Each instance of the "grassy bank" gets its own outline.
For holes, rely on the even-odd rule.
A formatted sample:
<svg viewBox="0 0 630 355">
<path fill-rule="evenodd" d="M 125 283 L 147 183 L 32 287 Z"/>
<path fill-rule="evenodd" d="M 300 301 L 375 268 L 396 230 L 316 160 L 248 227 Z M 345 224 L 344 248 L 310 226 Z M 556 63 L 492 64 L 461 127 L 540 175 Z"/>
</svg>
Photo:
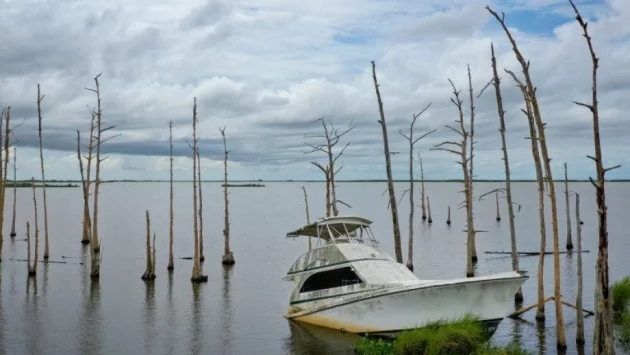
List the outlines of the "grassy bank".
<svg viewBox="0 0 630 355">
<path fill-rule="evenodd" d="M 435 355 L 450 354 L 473 355 L 524 355 L 529 353 L 517 346 L 499 347 L 491 345 L 488 341 L 488 336 L 479 320 L 472 317 L 465 317 L 453 322 L 436 322 L 419 329 L 404 331 L 399 337 L 392 341 L 364 337 L 358 340 L 355 347 L 355 352 L 360 355 L 409 355 L 414 354 Z"/>
<path fill-rule="evenodd" d="M 630 277 L 627 277 L 615 283 L 611 286 L 611 290 L 613 305 L 614 322 L 616 326 L 615 333 L 616 340 L 626 349 L 630 351 Z"/>
</svg>

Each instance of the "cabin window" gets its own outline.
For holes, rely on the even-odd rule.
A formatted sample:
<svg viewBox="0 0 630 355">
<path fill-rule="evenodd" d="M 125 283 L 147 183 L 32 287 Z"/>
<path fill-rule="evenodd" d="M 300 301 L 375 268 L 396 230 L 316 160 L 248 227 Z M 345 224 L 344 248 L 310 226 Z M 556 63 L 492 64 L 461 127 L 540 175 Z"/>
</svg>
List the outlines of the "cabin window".
<svg viewBox="0 0 630 355">
<path fill-rule="evenodd" d="M 304 282 L 300 290 L 300 293 L 309 292 L 326 289 L 362 283 L 362 281 L 357 274 L 353 271 L 351 267 L 344 267 L 342 268 L 320 272 L 312 275 Z"/>
</svg>

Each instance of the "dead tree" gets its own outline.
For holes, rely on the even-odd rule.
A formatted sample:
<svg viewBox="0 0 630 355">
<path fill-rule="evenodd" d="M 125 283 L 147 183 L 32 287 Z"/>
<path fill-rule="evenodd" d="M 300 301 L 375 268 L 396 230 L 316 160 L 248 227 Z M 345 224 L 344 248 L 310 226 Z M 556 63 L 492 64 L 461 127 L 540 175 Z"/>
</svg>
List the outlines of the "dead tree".
<svg viewBox="0 0 630 355">
<path fill-rule="evenodd" d="M 430 226 L 432 223 L 432 219 L 430 203 L 429 197 L 427 196 L 426 198 L 427 202 L 428 218 L 427 222 Z"/>
<path fill-rule="evenodd" d="M 499 203 L 498 191 L 495 192 L 496 206 L 496 215 L 495 220 L 498 222 L 502 221 L 501 220 L 500 212 Z"/>
<path fill-rule="evenodd" d="M 512 265 L 513 271 L 519 271 L 519 264 L 515 226 L 514 204 L 512 199 L 510 166 L 509 162 L 506 139 L 505 111 L 503 105 L 501 90 L 493 44 L 491 42 L 491 64 L 493 72 L 493 84 L 495 91 L 500 128 L 499 129 L 502 145 L 501 149 L 503 154 L 502 160 L 504 161 L 506 184 L 505 189 L 508 208 L 511 247 Z M 520 287 L 515 295 L 514 299 L 516 304 L 521 304 L 523 301 L 522 287 Z M 496 220 L 500 221 L 498 194 L 498 190 L 496 193 L 497 215 Z M 532 140 L 533 144 L 536 141 Z"/>
<path fill-rule="evenodd" d="M 565 197 L 565 208 L 566 214 L 567 230 L 566 249 L 569 251 L 573 249 L 573 245 L 571 231 L 572 227 L 571 224 L 570 209 L 569 198 L 568 177 L 567 168 L 567 164 L 565 161 L 564 166 L 564 174 L 565 180 L 564 178 L 565 191 L 564 189 Z"/>
<path fill-rule="evenodd" d="M 38 242 L 36 238 L 35 245 L 35 259 L 33 263 L 31 263 L 31 251 L 30 224 L 27 220 L 26 224 L 27 246 L 27 269 L 29 277 L 35 277 L 37 272 L 38 246 Z"/>
<path fill-rule="evenodd" d="M 620 165 L 604 168 L 599 126 L 599 117 L 597 93 L 597 71 L 599 64 L 599 59 L 594 50 L 591 37 L 588 32 L 587 25 L 573 2 L 569 0 L 576 14 L 576 20 L 581 27 L 588 46 L 592 63 L 592 102 L 588 104 L 577 102 L 573 103 L 587 108 L 591 111 L 593 120 L 594 156 L 587 156 L 595 162 L 597 175 L 596 179 L 589 178 L 595 188 L 598 218 L 598 257 L 596 267 L 595 319 L 594 338 L 593 342 L 594 354 L 614 354 L 614 343 L 612 303 L 609 284 L 608 243 L 607 210 L 605 195 L 605 173 L 620 167 Z"/>
<path fill-rule="evenodd" d="M 420 167 L 420 172 L 421 194 L 421 203 L 422 219 L 423 223 L 427 218 L 426 212 L 425 197 L 425 187 L 424 182 L 425 184 L 424 177 L 423 162 L 421 157 L 419 153 L 418 156 Z"/>
<path fill-rule="evenodd" d="M 325 119 L 322 117 L 315 120 L 315 123 L 321 123 L 323 130 L 323 134 L 305 136 L 304 139 L 323 139 L 324 142 L 320 144 L 304 143 L 311 149 L 305 153 L 321 152 L 327 155 L 327 163 L 326 167 L 316 161 L 310 162 L 319 168 L 326 175 L 326 188 L 327 218 L 330 214 L 331 209 L 333 217 L 339 215 L 337 202 L 348 206 L 346 203 L 337 199 L 335 179 L 337 175 L 343 167 L 343 161 L 340 167 L 336 168 L 337 161 L 343 154 L 346 149 L 350 144 L 350 142 L 346 143 L 344 147 L 337 153 L 334 150 L 335 146 L 340 142 L 341 138 L 347 134 L 355 128 L 352 122 L 343 130 L 334 126 L 330 120 L 326 123 Z"/>
<path fill-rule="evenodd" d="M 403 263 L 403 259 L 401 243 L 401 235 L 399 226 L 398 215 L 392 172 L 387 130 L 386 121 L 384 110 L 376 74 L 375 61 L 371 61 L 372 67 L 372 74 L 377 100 L 380 117 L 378 122 L 381 125 L 387 176 L 388 183 L 389 203 L 392 219 L 394 243 L 395 249 L 396 261 L 399 263 Z"/>
<path fill-rule="evenodd" d="M 434 146 L 431 150 L 445 151 L 456 155 L 460 157 L 458 164 L 462 166 L 464 185 L 464 206 L 466 210 L 467 218 L 466 226 L 467 238 L 467 254 L 466 273 L 467 277 L 474 277 L 474 271 L 473 251 L 474 245 L 473 241 L 476 232 L 474 228 L 472 205 L 471 182 L 470 171 L 468 167 L 469 160 L 468 153 L 468 140 L 470 135 L 465 126 L 463 108 L 463 102 L 459 96 L 461 90 L 457 90 L 453 82 L 449 79 L 453 92 L 454 98 L 451 98 L 451 102 L 457 107 L 459 117 L 455 122 L 459 124 L 459 128 L 457 129 L 449 125 L 444 126 L 455 132 L 461 137 L 461 141 L 446 141 Z M 460 150 L 455 150 L 456 147 Z"/>
<path fill-rule="evenodd" d="M 308 196 L 306 190 L 304 186 L 302 186 L 303 193 L 304 197 L 305 206 L 306 220 L 307 224 L 310 224 L 310 217 L 308 201 Z M 312 241 L 310 236 L 306 238 L 308 238 L 308 250 L 311 251 L 312 249 Z"/>
<path fill-rule="evenodd" d="M 554 299 L 556 315 L 556 325 L 557 349 L 566 349 L 566 338 L 562 307 L 560 269 L 559 246 L 558 220 L 557 205 L 555 190 L 555 185 L 552 172 L 545 133 L 545 127 L 546 123 L 543 122 L 536 95 L 536 90 L 531 79 L 529 71 L 529 63 L 525 60 L 517 46 L 516 42 L 509 31 L 504 20 L 504 15 L 502 18 L 487 5 L 488 10 L 502 26 L 506 34 L 512 45 L 516 58 L 520 64 L 525 78 L 527 100 L 531 106 L 533 116 L 535 120 L 542 157 L 551 204 L 552 229 L 554 252 Z"/>
<path fill-rule="evenodd" d="M 577 224 L 576 222 L 577 254 L 577 276 L 578 278 L 576 302 L 577 319 L 576 342 L 579 345 L 585 344 L 584 327 L 584 315 L 582 311 L 583 297 L 583 286 L 582 255 L 581 232 L 579 204 L 579 194 L 575 193 L 575 213 Z"/>
<path fill-rule="evenodd" d="M 11 129 L 10 128 L 11 106 L 8 106 L 0 112 L 0 134 L 2 130 L 4 123 L 4 142 L 0 138 L 0 143 L 4 143 L 4 153 L 4 157 L 0 148 L 0 173 L 1 177 L 0 182 L 0 263 L 2 260 L 2 248 L 3 240 L 2 232 L 4 224 L 4 211 L 6 191 L 7 172 L 9 156 L 10 138 Z"/>
<path fill-rule="evenodd" d="M 233 253 L 230 248 L 230 235 L 229 212 L 228 184 L 228 155 L 230 151 L 228 151 L 227 147 L 225 131 L 225 127 L 219 129 L 223 138 L 224 152 L 224 227 L 223 231 L 224 237 L 224 254 L 222 260 L 222 265 L 231 265 L 235 264 Z M 332 207 L 336 209 L 334 203 Z M 333 189 L 334 191 L 334 185 L 332 185 Z M 332 172 L 331 175 L 335 175 Z M 333 198 L 335 196 L 333 192 Z"/>
<path fill-rule="evenodd" d="M 98 205 L 99 201 L 99 190 L 101 182 L 100 175 L 100 165 L 107 157 L 101 159 L 101 148 L 104 143 L 120 135 L 121 134 L 115 134 L 103 140 L 103 133 L 112 130 L 116 126 L 104 126 L 104 122 L 102 118 L 102 109 L 101 102 L 99 78 L 101 74 L 99 74 L 94 78 L 95 84 L 95 89 L 87 88 L 85 89 L 95 93 L 97 100 L 97 110 L 92 112 L 96 119 L 94 143 L 96 150 L 96 154 L 94 188 L 94 195 L 93 199 L 94 203 L 93 209 L 92 228 L 92 247 L 95 253 L 100 253 L 100 243 L 98 229 L 98 215 L 99 209 Z"/>
<path fill-rule="evenodd" d="M 450 206 L 448 206 L 447 219 L 446 224 L 450 226 L 451 224 L 451 213 Z"/>
<path fill-rule="evenodd" d="M 42 118 L 41 103 L 45 96 L 46 95 L 42 96 L 40 92 L 40 86 L 38 83 L 37 88 L 37 93 L 38 97 L 37 100 L 38 122 L 39 149 L 40 151 L 40 162 L 42 181 L 43 202 L 44 216 L 44 234 L 45 240 L 44 253 L 43 257 L 46 261 L 49 257 L 49 240 L 48 225 L 46 184 L 44 163 L 43 148 L 42 125 Z"/>
<path fill-rule="evenodd" d="M 151 236 L 150 219 L 150 215 L 147 209 L 145 214 L 146 222 L 146 256 L 147 258 L 146 269 L 140 279 L 147 281 L 151 281 L 156 278 L 155 269 L 155 265 L 153 260 L 153 256 L 151 248 L 151 242 L 150 238 Z"/>
<path fill-rule="evenodd" d="M 199 208 L 198 212 L 199 218 L 199 246 L 200 262 L 203 262 L 205 259 L 204 251 L 203 220 L 203 199 L 202 186 L 201 165 L 199 149 L 197 147 L 197 177 L 199 193 Z"/>
<path fill-rule="evenodd" d="M 87 156 L 83 156 L 86 161 L 86 165 L 85 188 L 86 194 L 84 197 L 89 205 L 90 188 L 92 179 L 91 176 L 91 171 L 95 138 L 94 132 L 95 126 L 96 116 L 94 112 L 90 110 L 90 117 L 89 144 L 83 146 L 87 149 Z M 81 244 L 85 245 L 90 244 L 91 240 L 92 227 L 91 226 L 91 216 L 90 216 L 89 208 L 84 211 L 83 222 L 83 230 Z"/>
<path fill-rule="evenodd" d="M 208 278 L 207 275 L 202 275 L 200 262 L 199 245 L 198 216 L 198 207 L 197 184 L 197 158 L 198 150 L 197 146 L 198 140 L 196 132 L 197 122 L 197 113 L 196 96 L 193 102 L 193 120 L 192 124 L 193 130 L 193 142 L 191 146 L 192 150 L 193 170 L 193 226 L 194 246 L 193 267 L 191 279 L 193 283 L 207 282 Z"/>
<path fill-rule="evenodd" d="M 474 202 L 473 198 L 474 192 L 474 171 L 473 167 L 474 159 L 474 147 L 475 143 L 474 138 L 474 125 L 475 117 L 474 94 L 472 83 L 472 78 L 471 74 L 470 65 L 467 65 L 468 79 L 469 89 L 470 119 L 469 136 L 470 146 L 470 150 L 468 156 L 469 160 L 468 164 L 469 172 L 470 184 L 469 182 L 470 206 L 471 214 L 474 219 Z M 475 263 L 478 259 L 476 249 L 476 238 L 473 234 L 472 243 L 472 261 Z"/>
<path fill-rule="evenodd" d="M 83 232 L 88 234 L 84 234 L 83 238 L 89 241 L 90 237 L 91 229 L 91 221 L 89 207 L 89 188 L 84 174 L 83 161 L 81 154 L 81 149 L 80 132 L 81 131 L 77 130 L 77 157 L 79 162 L 79 166 L 81 177 L 82 188 L 83 194 L 83 203 L 84 217 L 87 216 L 87 218 L 83 220 L 84 228 Z M 86 242 L 82 244 L 87 244 Z"/>
<path fill-rule="evenodd" d="M 411 123 L 410 124 L 409 133 L 407 134 L 400 129 L 399 134 L 407 139 L 409 146 L 409 179 L 410 185 L 409 190 L 405 191 L 409 193 L 409 202 L 410 206 L 409 219 L 408 250 L 407 264 L 406 265 L 412 272 L 414 268 L 413 263 L 413 233 L 415 208 L 414 191 L 413 157 L 413 153 L 415 144 L 425 137 L 436 131 L 435 129 L 424 134 L 416 138 L 414 136 L 414 127 L 417 120 L 432 104 L 430 102 L 426 107 L 417 114 L 413 114 Z"/>
<path fill-rule="evenodd" d="M 11 228 L 10 237 L 13 238 L 17 235 L 15 230 L 16 216 L 17 194 L 17 174 L 16 153 L 16 149 L 14 146 L 13 151 L 13 194 L 12 217 L 12 224 Z M 6 185 L 6 178 L 5 183 Z"/>
<path fill-rule="evenodd" d="M 34 261 L 33 266 L 29 274 L 33 276 L 36 274 L 38 259 L 39 232 L 38 223 L 38 213 L 36 193 L 35 180 L 33 177 L 31 180 L 34 211 L 34 224 L 35 232 L 34 230 L 35 242 L 35 248 Z"/>
<path fill-rule="evenodd" d="M 545 320 L 545 309 L 544 276 L 544 257 L 546 253 L 546 233 L 545 200 L 545 192 L 544 179 L 539 149 L 539 140 L 537 134 L 537 130 L 530 100 L 528 99 L 527 88 L 522 82 L 512 71 L 505 70 L 512 77 L 521 91 L 526 109 L 522 110 L 527 119 L 529 128 L 529 135 L 528 139 L 530 140 L 538 190 L 539 212 L 540 248 L 537 271 L 537 304 L 536 320 L 541 321 Z"/>
<path fill-rule="evenodd" d="M 169 121 L 169 142 L 170 160 L 170 178 L 169 211 L 169 256 L 167 270 L 171 271 L 174 270 L 174 257 L 173 253 L 174 235 L 174 191 L 173 182 L 174 178 L 173 169 L 173 163 L 174 159 L 173 154 L 173 144 L 172 135 L 173 121 Z"/>
</svg>

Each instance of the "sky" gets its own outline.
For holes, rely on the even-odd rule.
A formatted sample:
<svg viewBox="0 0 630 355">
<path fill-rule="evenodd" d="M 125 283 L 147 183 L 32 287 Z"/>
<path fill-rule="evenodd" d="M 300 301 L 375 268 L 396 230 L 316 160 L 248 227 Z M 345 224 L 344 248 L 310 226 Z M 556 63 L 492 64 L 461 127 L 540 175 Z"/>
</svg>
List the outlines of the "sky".
<svg viewBox="0 0 630 355">
<path fill-rule="evenodd" d="M 326 162 L 323 153 L 310 153 L 305 143 L 320 144 L 322 139 L 305 137 L 322 134 L 321 117 L 341 130 L 353 123 L 355 128 L 343 137 L 336 150 L 350 143 L 337 165 L 344 164 L 336 179 L 384 179 L 386 175 L 378 107 L 371 74 L 371 60 L 375 61 L 385 111 L 391 152 L 394 178 L 408 178 L 408 142 L 399 132 L 408 132 L 412 116 L 431 104 L 415 124 L 415 136 L 438 129 L 415 145 L 415 152 L 422 154 L 426 179 L 454 179 L 463 177 L 455 155 L 429 149 L 443 141 L 459 139 L 456 133 L 444 127 L 458 118 L 448 78 L 462 91 L 466 117 L 469 113 L 467 65 L 471 68 L 475 97 L 491 78 L 490 43 L 495 46 L 505 107 L 509 158 L 513 179 L 533 179 L 535 175 L 522 97 L 503 67 L 521 73 L 504 33 L 484 6 L 506 14 L 506 21 L 530 65 L 544 120 L 554 179 L 562 178 L 564 161 L 568 162 L 569 178 L 584 179 L 594 173 L 594 163 L 585 157 L 594 152 L 591 112 L 571 102 L 591 100 L 591 62 L 586 44 L 567 0 L 389 0 L 329 0 L 307 1 L 281 0 L 187 0 L 115 0 L 95 2 L 62 0 L 0 0 L 0 32 L 4 36 L 0 57 L 0 103 L 11 106 L 17 156 L 17 179 L 40 178 L 37 126 L 37 84 L 41 86 L 44 155 L 47 179 L 80 179 L 75 134 L 78 129 L 87 143 L 91 108 L 95 107 L 94 78 L 99 72 L 104 122 L 119 136 L 103 144 L 102 179 L 169 179 L 169 121 L 173 121 L 175 179 L 192 179 L 192 108 L 194 96 L 198 104 L 198 135 L 203 179 L 219 180 L 223 177 L 223 144 L 218 127 L 225 127 L 229 156 L 229 179 L 323 179 L 323 174 L 310 161 Z M 575 0 L 588 24 L 600 62 L 599 93 L 602 146 L 606 165 L 623 165 L 608 174 L 608 178 L 630 178 L 630 119 L 630 2 L 626 0 Z M 475 178 L 504 179 L 499 123 L 493 87 L 489 87 L 475 103 Z M 414 175 L 419 176 L 419 166 L 416 158 Z"/>
</svg>

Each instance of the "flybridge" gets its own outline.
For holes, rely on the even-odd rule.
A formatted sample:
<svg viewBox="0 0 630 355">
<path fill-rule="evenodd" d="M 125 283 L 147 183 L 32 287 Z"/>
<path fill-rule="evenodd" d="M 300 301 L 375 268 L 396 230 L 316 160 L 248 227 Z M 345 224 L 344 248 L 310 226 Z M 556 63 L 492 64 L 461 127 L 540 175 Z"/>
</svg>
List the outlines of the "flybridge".
<svg viewBox="0 0 630 355">
<path fill-rule="evenodd" d="M 354 216 L 338 216 L 334 217 L 328 217 L 316 222 L 304 226 L 296 230 L 287 233 L 287 238 L 294 238 L 302 236 L 318 238 L 318 242 L 322 240 L 327 243 L 348 243 L 352 241 L 357 242 L 362 244 L 367 241 L 372 244 L 378 244 L 370 228 L 372 221 L 362 217 Z"/>
</svg>

